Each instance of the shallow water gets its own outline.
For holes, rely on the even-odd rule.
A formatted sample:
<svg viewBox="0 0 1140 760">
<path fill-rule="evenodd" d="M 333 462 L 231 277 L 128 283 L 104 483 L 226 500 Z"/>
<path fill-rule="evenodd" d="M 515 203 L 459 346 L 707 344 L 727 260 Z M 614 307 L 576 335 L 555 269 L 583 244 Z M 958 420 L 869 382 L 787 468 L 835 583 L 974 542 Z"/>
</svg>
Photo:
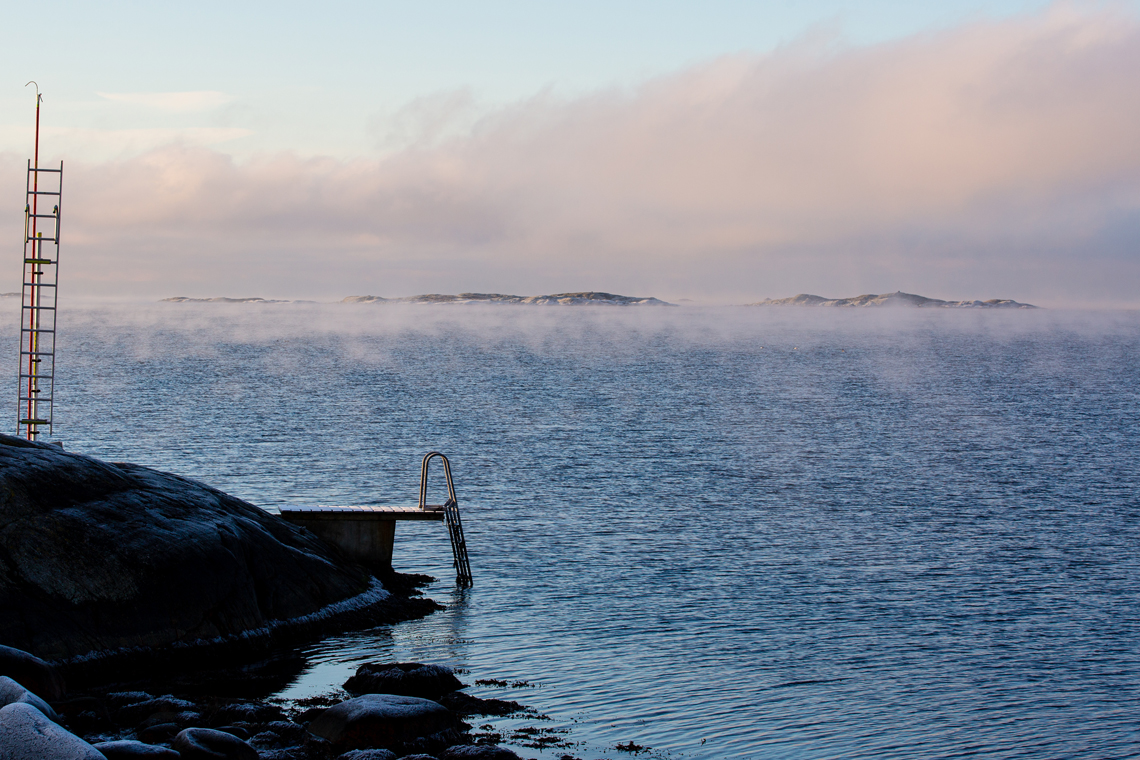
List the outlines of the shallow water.
<svg viewBox="0 0 1140 760">
<path fill-rule="evenodd" d="M 473 589 L 456 590 L 445 531 L 438 524 L 398 526 L 396 568 L 438 576 L 427 593 L 449 608 L 426 619 L 327 640 L 307 650 L 308 666 L 284 696 L 314 695 L 339 686 L 360 661 L 386 658 L 443 662 L 468 670 L 465 679 L 528 680 L 528 689 L 474 688 L 473 693 L 516 699 L 546 712 L 573 748 L 519 751 L 526 757 L 621 757 L 614 745 L 631 741 L 653 749 L 642 757 L 765 758 L 1135 757 L 1140 754 L 1140 574 L 1137 484 L 1140 479 L 1140 315 L 1132 313 L 804 311 L 800 310 L 139 304 L 64 307 L 61 322 L 56 436 L 73 451 L 145 464 L 202 480 L 271 510 L 290 504 L 414 504 L 420 455 L 435 448 L 452 458 L 475 576 Z M 14 352 L 17 308 L 4 303 Z M 525 723 L 498 719 L 487 724 L 508 731 Z"/>
</svg>

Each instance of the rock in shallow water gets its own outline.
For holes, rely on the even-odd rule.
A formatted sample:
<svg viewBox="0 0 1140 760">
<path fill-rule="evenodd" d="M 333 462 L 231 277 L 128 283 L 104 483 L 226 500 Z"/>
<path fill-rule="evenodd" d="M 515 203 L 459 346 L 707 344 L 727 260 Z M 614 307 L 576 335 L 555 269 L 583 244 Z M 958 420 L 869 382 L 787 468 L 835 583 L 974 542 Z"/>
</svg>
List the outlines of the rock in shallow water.
<svg viewBox="0 0 1140 760">
<path fill-rule="evenodd" d="M 107 760 L 104 756 L 90 744 L 51 721 L 41 712 L 27 703 L 18 702 L 0 708 L 0 757 L 4 760 Z"/>
<path fill-rule="evenodd" d="M 347 700 L 328 709 L 309 724 L 309 732 L 330 741 L 335 749 L 342 751 L 353 749 L 377 748 L 398 749 L 422 739 L 432 742 L 446 741 L 461 725 L 452 713 L 441 705 L 430 700 L 404 696 L 373 694 Z"/>
<path fill-rule="evenodd" d="M 353 694 L 392 694 L 437 700 L 443 695 L 463 688 L 463 684 L 455 677 L 451 669 L 441 665 L 414 663 L 365 663 L 359 667 L 355 675 L 347 680 L 343 687 Z"/>
<path fill-rule="evenodd" d="M 439 755 L 439 760 L 522 760 L 519 756 L 511 750 L 495 745 L 457 745 L 449 748 Z"/>
<path fill-rule="evenodd" d="M 311 614 L 369 590 L 370 575 L 312 535 L 245 502 L 194 481 L 131 464 L 112 464 L 48 445 L 0 434 L 0 641 L 51 660 L 128 647 L 154 647 L 237 636 Z"/>
</svg>

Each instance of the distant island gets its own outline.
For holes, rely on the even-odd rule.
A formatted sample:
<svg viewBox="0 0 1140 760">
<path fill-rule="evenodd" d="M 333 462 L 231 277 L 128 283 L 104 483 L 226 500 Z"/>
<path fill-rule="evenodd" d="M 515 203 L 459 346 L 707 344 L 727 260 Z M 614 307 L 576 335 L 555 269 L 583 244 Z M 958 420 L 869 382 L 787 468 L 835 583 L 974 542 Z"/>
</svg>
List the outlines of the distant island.
<svg viewBox="0 0 1140 760">
<path fill-rule="evenodd" d="M 267 299 L 255 297 L 245 298 L 214 297 L 208 298 L 195 298 L 180 296 L 162 299 L 162 302 L 213 303 L 260 303 L 265 304 L 288 303 L 293 303 L 293 301 Z"/>
<path fill-rule="evenodd" d="M 895 291 L 895 293 L 877 295 L 869 294 L 849 298 L 831 299 L 809 294 L 799 294 L 792 297 L 780 299 L 767 299 L 747 306 L 792 306 L 815 307 L 873 307 L 940 308 L 981 308 L 1036 309 L 1036 306 L 1007 299 L 948 301 Z"/>
<path fill-rule="evenodd" d="M 633 297 L 601 292 L 575 292 L 536 296 L 525 296 L 491 293 L 461 293 L 457 295 L 429 294 L 397 298 L 385 298 L 377 296 L 348 296 L 341 303 L 370 303 L 393 302 L 437 304 L 500 303 L 523 304 L 601 305 L 617 305 L 621 306 L 646 305 L 673 306 L 674 305 L 653 297 Z"/>
<path fill-rule="evenodd" d="M 601 292 L 575 292 L 536 296 L 525 296 L 491 293 L 461 293 L 457 295 L 439 294 L 428 294 L 405 297 L 387 298 L 373 295 L 351 296 L 342 299 L 339 303 L 405 303 L 428 304 L 460 304 L 483 303 L 587 305 L 615 305 L 622 306 L 645 305 L 670 306 L 674 305 L 653 297 L 633 297 Z M 226 297 L 196 298 L 177 296 L 163 299 L 162 302 L 191 303 L 243 303 L 266 304 L 293 303 L 313 303 L 310 301 L 291 301 L 256 298 L 232 298 Z"/>
</svg>

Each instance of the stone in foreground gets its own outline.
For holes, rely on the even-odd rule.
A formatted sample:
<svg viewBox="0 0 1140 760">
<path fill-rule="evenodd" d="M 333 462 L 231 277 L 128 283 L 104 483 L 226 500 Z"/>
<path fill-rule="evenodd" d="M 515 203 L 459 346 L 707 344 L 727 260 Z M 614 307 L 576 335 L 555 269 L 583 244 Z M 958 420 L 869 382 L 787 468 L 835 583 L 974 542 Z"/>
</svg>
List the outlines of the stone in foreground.
<svg viewBox="0 0 1140 760">
<path fill-rule="evenodd" d="M 232 640 L 286 628 L 313 614 L 326 615 L 334 604 L 368 606 L 388 597 L 363 569 L 309 533 L 232 496 L 188 479 L 135 465 L 105 462 L 49 445 L 0 434 L 0 641 L 46 659 L 63 660 L 97 652 Z"/>
<path fill-rule="evenodd" d="M 394 752 L 384 749 L 369 749 L 365 750 L 351 750 L 338 756 L 335 760 L 397 760 L 397 756 Z"/>
<path fill-rule="evenodd" d="M 258 753 L 253 747 L 243 740 L 227 732 L 204 728 L 188 728 L 176 735 L 171 742 L 171 748 L 179 753 L 184 760 L 258 760 Z"/>
<path fill-rule="evenodd" d="M 7 646 L 0 645 L 0 675 L 9 677 L 23 685 L 30 691 L 48 701 L 58 701 L 64 697 L 65 689 L 63 678 L 53 666 L 41 659 L 27 652 Z"/>
<path fill-rule="evenodd" d="M 121 740 L 95 744 L 94 748 L 101 752 L 107 760 L 178 760 L 182 757 L 176 750 L 132 740 Z"/>
<path fill-rule="evenodd" d="M 58 723 L 60 717 L 50 705 L 38 696 L 30 691 L 14 680 L 5 676 L 0 676 L 0 707 L 16 703 L 27 703 L 34 707 L 51 720 Z"/>
<path fill-rule="evenodd" d="M 345 701 L 328 709 L 309 724 L 309 731 L 319 737 L 329 740 L 335 749 L 340 751 L 375 748 L 400 749 L 413 744 L 422 739 L 430 743 L 443 742 L 446 747 L 448 737 L 456 736 L 460 723 L 451 712 L 438 703 L 426 699 L 396 695 L 370 694 Z"/>
<path fill-rule="evenodd" d="M 4 760 L 107 760 L 104 756 L 90 744 L 51 721 L 41 712 L 27 703 L 18 702 L 0 708 L 0 757 Z"/>
</svg>

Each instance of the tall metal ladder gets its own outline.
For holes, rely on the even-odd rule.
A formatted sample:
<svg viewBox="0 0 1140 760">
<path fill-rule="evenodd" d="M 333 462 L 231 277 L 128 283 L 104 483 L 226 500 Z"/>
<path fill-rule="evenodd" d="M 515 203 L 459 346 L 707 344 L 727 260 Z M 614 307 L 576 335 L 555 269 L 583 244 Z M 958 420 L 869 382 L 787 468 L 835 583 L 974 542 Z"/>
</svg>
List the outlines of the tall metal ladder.
<svg viewBox="0 0 1140 760">
<path fill-rule="evenodd" d="M 36 129 L 34 161 L 29 160 L 27 170 L 21 322 L 21 336 L 17 428 L 17 433 L 35 441 L 44 426 L 51 435 L 54 409 L 54 372 L 61 200 L 63 163 L 57 168 L 40 168 L 38 164 L 39 142 L 39 112 L 42 99 L 37 86 Z M 41 213 L 38 206 L 39 196 L 45 196 L 45 206 L 52 204 L 52 213 Z"/>
<path fill-rule="evenodd" d="M 470 586 L 473 582 L 457 499 L 454 487 L 449 461 L 442 453 L 433 451 L 426 454 L 422 461 L 419 506 L 421 510 L 441 509 L 440 507 L 427 504 L 427 483 L 430 461 L 436 457 L 440 458 L 443 464 L 448 490 L 449 498 L 442 507 L 453 550 L 454 564 L 457 573 L 456 582 L 462 586 Z"/>
</svg>

